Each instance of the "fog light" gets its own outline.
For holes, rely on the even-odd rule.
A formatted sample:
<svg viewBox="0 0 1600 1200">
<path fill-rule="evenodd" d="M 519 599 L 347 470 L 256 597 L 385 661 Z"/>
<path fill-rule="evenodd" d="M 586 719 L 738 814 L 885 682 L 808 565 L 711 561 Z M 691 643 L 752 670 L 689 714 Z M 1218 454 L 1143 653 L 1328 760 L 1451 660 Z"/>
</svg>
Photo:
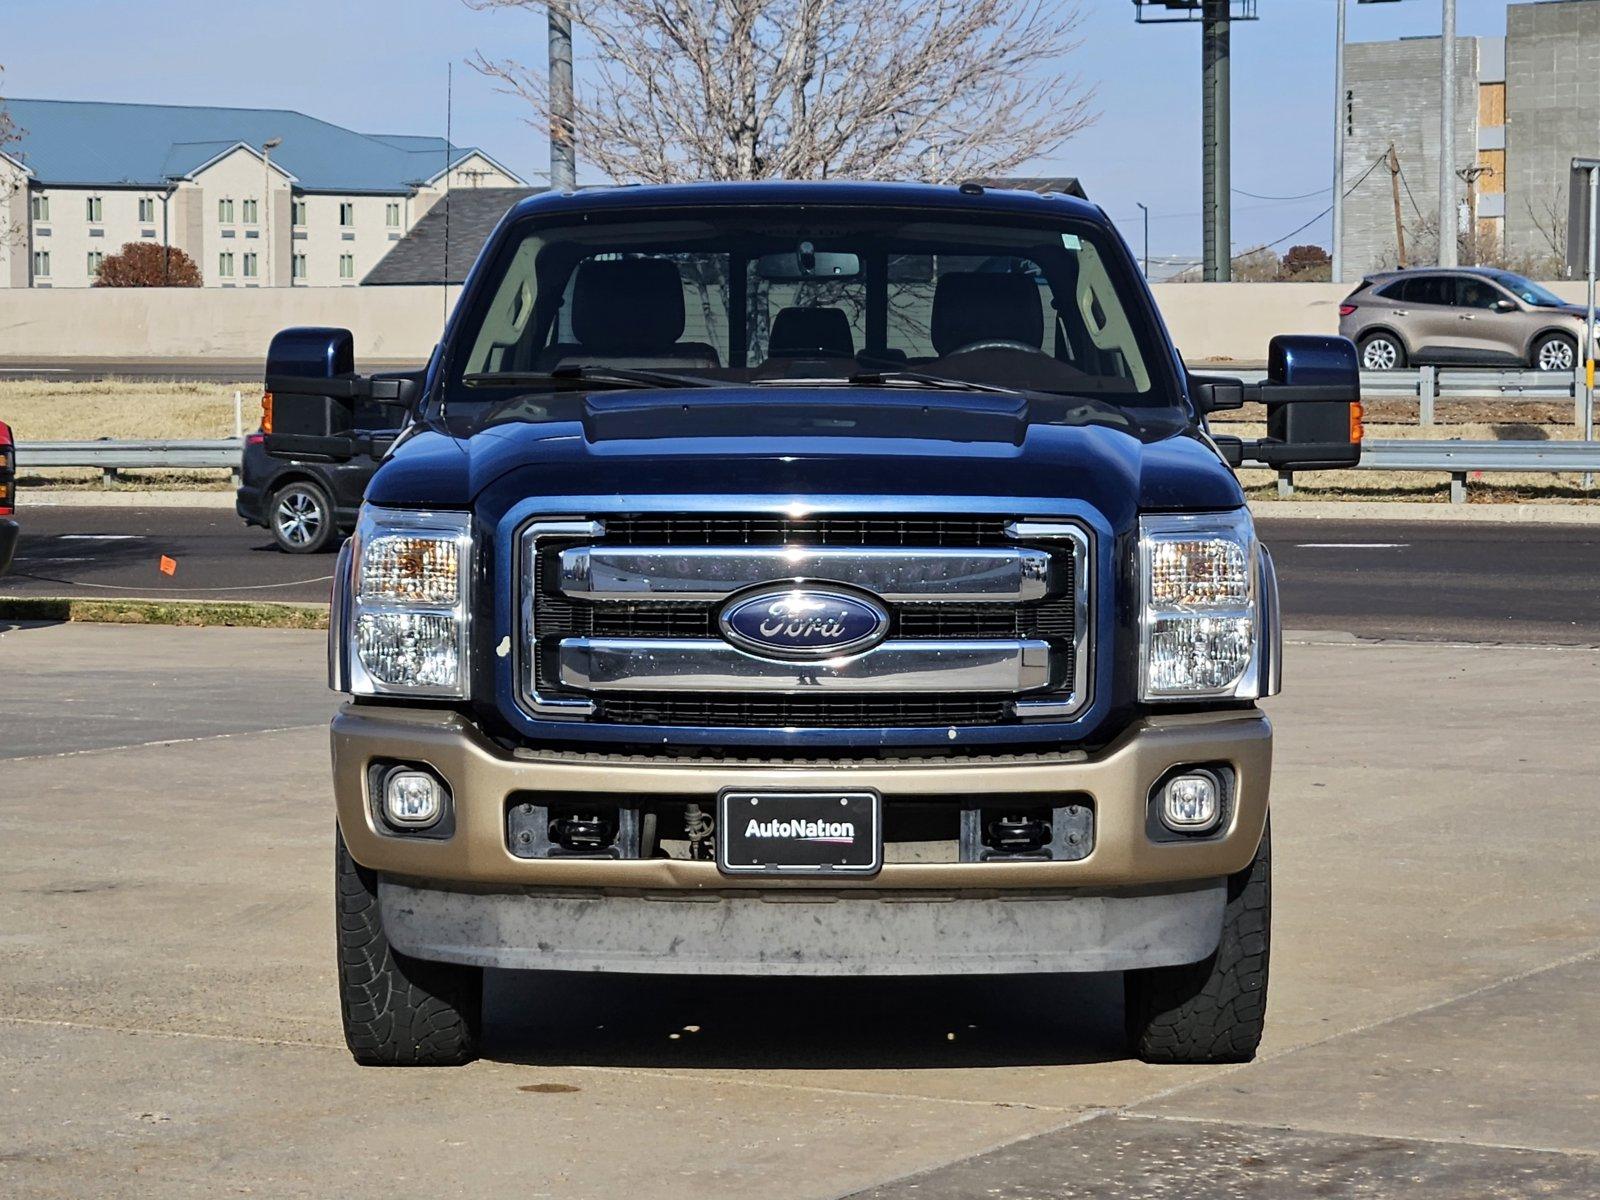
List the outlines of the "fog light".
<svg viewBox="0 0 1600 1200">
<path fill-rule="evenodd" d="M 398 769 L 390 772 L 385 778 L 383 786 L 383 805 L 385 818 L 393 825 L 411 828 L 421 828 L 433 825 L 439 820 L 443 812 L 444 790 L 438 781 L 425 771 Z"/>
<path fill-rule="evenodd" d="M 1163 823 L 1176 832 L 1195 833 L 1208 831 L 1218 823 L 1221 815 L 1220 788 L 1215 777 L 1207 773 L 1190 773 L 1173 777 L 1163 788 L 1161 812 Z"/>
</svg>

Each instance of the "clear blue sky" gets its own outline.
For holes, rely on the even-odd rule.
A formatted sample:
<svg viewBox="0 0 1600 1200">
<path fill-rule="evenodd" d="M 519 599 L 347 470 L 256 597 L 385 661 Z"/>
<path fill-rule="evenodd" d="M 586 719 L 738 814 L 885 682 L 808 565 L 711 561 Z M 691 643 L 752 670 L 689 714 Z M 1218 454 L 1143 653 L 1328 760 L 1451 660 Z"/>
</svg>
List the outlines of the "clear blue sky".
<svg viewBox="0 0 1600 1200">
<path fill-rule="evenodd" d="M 208 0 L 6 0 L 2 95 L 292 108 L 366 132 L 442 133 L 446 62 L 455 61 L 455 138 L 479 145 L 532 179 L 548 162 L 541 132 L 522 122 L 525 110 L 463 64 L 476 51 L 543 62 L 542 19 L 515 12 L 479 13 L 454 0 L 278 0 L 249 4 Z M 1117 219 L 1136 248 L 1142 237 L 1136 200 L 1150 205 L 1153 254 L 1199 254 L 1199 27 L 1190 24 L 1136 26 L 1129 0 L 1082 0 L 1084 45 L 1068 66 L 1095 86 L 1102 120 L 1037 169 L 1077 175 Z M 1283 236 L 1327 207 L 1331 190 L 1334 0 L 1259 0 L 1260 21 L 1234 26 L 1234 186 L 1271 196 L 1318 195 L 1282 203 L 1235 196 L 1234 233 L 1236 250 Z M 1441 0 L 1401 0 L 1397 3 L 1349 6 L 1351 40 L 1379 40 L 1438 33 Z M 1507 0 L 1459 0 L 1460 34 L 1503 35 Z M 1326 218 L 1293 240 L 1328 242 Z"/>
</svg>

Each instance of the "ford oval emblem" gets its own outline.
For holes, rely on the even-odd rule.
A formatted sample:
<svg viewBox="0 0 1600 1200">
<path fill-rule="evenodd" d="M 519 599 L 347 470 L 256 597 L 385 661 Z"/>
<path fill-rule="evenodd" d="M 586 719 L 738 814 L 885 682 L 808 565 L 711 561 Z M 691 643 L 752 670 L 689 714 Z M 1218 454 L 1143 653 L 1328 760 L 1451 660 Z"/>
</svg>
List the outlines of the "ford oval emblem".
<svg viewBox="0 0 1600 1200">
<path fill-rule="evenodd" d="M 788 659 L 821 659 L 864 651 L 881 642 L 888 632 L 889 615 L 881 605 L 866 596 L 802 586 L 771 588 L 732 599 L 722 611 L 719 622 L 723 635 L 732 645 L 764 657 Z"/>
</svg>

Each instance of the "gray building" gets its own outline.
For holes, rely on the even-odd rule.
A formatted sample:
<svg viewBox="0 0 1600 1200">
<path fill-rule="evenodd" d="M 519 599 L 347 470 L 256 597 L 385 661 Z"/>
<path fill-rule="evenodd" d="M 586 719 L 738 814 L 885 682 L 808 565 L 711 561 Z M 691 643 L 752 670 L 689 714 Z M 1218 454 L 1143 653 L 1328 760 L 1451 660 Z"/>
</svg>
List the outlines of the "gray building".
<svg viewBox="0 0 1600 1200">
<path fill-rule="evenodd" d="M 1507 5 L 1506 37 L 1459 38 L 1456 47 L 1456 169 L 1462 178 L 1460 218 L 1461 262 L 1502 262 L 1538 274 L 1559 275 L 1565 258 L 1570 166 L 1573 157 L 1600 157 L 1600 0 L 1533 0 Z M 1404 236 L 1407 265 L 1436 261 L 1440 107 L 1440 40 L 1436 37 L 1346 46 L 1347 189 L 1344 256 L 1348 278 L 1401 264 L 1400 241 Z M 1391 144 L 1398 173 L 1386 161 Z"/>
<path fill-rule="evenodd" d="M 1507 17 L 1506 251 L 1512 257 L 1565 258 L 1570 165 L 1574 157 L 1600 157 L 1600 0 L 1546 2 L 1511 5 Z"/>
<path fill-rule="evenodd" d="M 1346 182 L 1344 260 L 1348 278 L 1401 264 L 1401 240 L 1405 240 L 1405 264 L 1436 261 L 1438 250 L 1437 213 L 1440 161 L 1440 38 L 1432 37 L 1377 43 L 1353 43 L 1346 47 Z M 1492 108 L 1485 113 L 1481 95 L 1485 87 L 1504 87 L 1504 40 L 1487 38 L 1457 38 L 1454 158 L 1459 169 L 1475 166 L 1481 154 L 1503 154 L 1505 127 Z M 1471 228 L 1471 209 L 1475 207 L 1481 243 L 1499 245 L 1505 202 L 1497 184 L 1504 176 L 1484 169 L 1462 193 L 1468 212 L 1462 223 Z"/>
</svg>

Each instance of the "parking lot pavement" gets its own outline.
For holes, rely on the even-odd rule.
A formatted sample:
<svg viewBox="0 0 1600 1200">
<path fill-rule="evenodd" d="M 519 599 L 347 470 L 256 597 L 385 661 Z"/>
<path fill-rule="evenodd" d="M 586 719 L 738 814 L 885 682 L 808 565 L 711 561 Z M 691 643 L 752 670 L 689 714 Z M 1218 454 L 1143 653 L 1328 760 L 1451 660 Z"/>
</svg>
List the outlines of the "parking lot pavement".
<svg viewBox="0 0 1600 1200">
<path fill-rule="evenodd" d="M 1154 1068 L 1124 1057 L 1114 979 L 807 981 L 492 975 L 487 991 L 487 1060 L 462 1070 L 378 1071 L 353 1067 L 339 1041 L 332 954 L 331 839 L 321 635 L 290 632 L 48 626 L 0 633 L 0 889 L 0 1196 L 307 1195 L 637 1197 L 971 1197 L 1210 1196 L 1594 1197 L 1600 1185 L 1600 890 L 1592 834 L 1600 751 L 1592 731 L 1600 651 L 1313 639 L 1291 645 L 1276 721 L 1274 979 L 1267 1040 L 1256 1063 L 1236 1068 Z M 96 705 L 89 721 L 64 720 L 58 688 Z"/>
</svg>

